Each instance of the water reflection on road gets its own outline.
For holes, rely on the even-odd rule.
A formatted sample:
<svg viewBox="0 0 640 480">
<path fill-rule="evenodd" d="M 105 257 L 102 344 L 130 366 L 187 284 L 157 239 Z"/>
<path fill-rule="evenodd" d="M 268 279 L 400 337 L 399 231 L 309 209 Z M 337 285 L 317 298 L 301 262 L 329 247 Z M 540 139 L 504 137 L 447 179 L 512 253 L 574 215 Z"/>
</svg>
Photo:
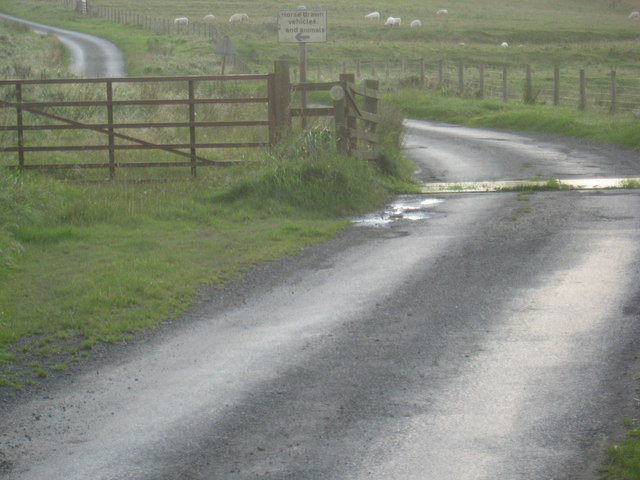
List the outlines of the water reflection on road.
<svg viewBox="0 0 640 480">
<path fill-rule="evenodd" d="M 395 199 L 395 201 L 378 211 L 356 218 L 351 221 L 355 224 L 369 226 L 381 226 L 402 220 L 411 220 L 415 221 L 429 218 L 434 215 L 432 209 L 436 206 L 444 202 L 444 200 L 436 198 L 427 198 L 423 195 L 401 195 Z"/>
</svg>

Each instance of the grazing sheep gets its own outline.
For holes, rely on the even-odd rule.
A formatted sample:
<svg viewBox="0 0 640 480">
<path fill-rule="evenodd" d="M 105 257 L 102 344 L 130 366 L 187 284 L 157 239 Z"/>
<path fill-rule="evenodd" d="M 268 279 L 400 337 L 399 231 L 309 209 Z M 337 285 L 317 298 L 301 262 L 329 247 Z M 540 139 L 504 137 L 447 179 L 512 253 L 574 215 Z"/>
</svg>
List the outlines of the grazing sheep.
<svg viewBox="0 0 640 480">
<path fill-rule="evenodd" d="M 397 17 L 388 17 L 384 25 L 387 26 L 400 26 L 401 22 L 401 18 Z"/>
<path fill-rule="evenodd" d="M 634 11 L 632 12 L 631 12 L 628 18 L 631 19 L 639 19 L 640 21 L 640 11 Z"/>
<path fill-rule="evenodd" d="M 215 15 L 211 14 L 209 14 L 205 16 L 204 15 L 203 20 L 207 21 L 208 20 L 215 20 Z"/>
<path fill-rule="evenodd" d="M 297 10 L 306 10 L 307 8 L 306 6 L 302 5 L 301 5 L 297 7 Z"/>
<path fill-rule="evenodd" d="M 364 19 L 367 20 L 380 20 L 380 14 L 378 11 L 374 11 L 364 16 Z"/>
<path fill-rule="evenodd" d="M 449 13 L 447 9 L 441 9 L 436 12 L 436 15 L 441 16 L 445 16 Z"/>
<path fill-rule="evenodd" d="M 186 25 L 190 22 L 189 21 L 187 17 L 179 17 L 174 19 L 174 24 L 179 25 Z"/>
<path fill-rule="evenodd" d="M 416 19 L 412 21 L 411 20 L 410 27 L 412 28 L 416 27 L 420 27 L 422 26 L 422 22 L 420 20 Z"/>
<path fill-rule="evenodd" d="M 235 13 L 229 18 L 229 22 L 232 23 L 241 22 L 249 19 L 248 15 L 245 13 Z"/>
<path fill-rule="evenodd" d="M 509 46 L 507 42 L 502 42 L 501 45 L 501 47 L 507 47 Z"/>
</svg>

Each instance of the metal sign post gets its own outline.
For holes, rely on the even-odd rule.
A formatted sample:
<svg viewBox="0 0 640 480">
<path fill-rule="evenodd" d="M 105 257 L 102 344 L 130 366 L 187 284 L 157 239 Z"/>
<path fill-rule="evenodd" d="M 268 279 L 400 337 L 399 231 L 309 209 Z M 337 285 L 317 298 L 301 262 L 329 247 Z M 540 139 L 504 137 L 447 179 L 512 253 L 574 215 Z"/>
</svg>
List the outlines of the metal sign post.
<svg viewBox="0 0 640 480">
<path fill-rule="evenodd" d="M 278 38 L 279 42 L 285 42 L 298 43 L 300 83 L 306 83 L 306 71 L 307 43 L 326 42 L 327 28 L 327 13 L 326 9 L 307 9 L 300 8 L 293 10 L 280 10 L 278 13 Z M 306 92 L 300 91 L 301 107 L 303 111 L 306 107 Z M 303 113 L 301 117 L 302 128 L 306 127 L 306 118 Z"/>
<path fill-rule="evenodd" d="M 236 53 L 235 49 L 230 40 L 229 36 L 224 36 L 217 44 L 216 48 L 214 52 L 215 54 L 222 55 L 221 75 L 224 75 L 225 71 L 226 57 L 230 55 L 235 55 Z"/>
</svg>

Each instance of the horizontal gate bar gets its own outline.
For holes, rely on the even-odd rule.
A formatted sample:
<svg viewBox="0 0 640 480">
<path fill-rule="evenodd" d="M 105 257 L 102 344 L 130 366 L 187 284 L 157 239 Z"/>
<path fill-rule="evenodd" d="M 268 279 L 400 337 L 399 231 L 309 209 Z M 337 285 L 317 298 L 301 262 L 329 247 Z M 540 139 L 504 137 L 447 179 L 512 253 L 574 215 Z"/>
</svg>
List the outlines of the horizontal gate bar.
<svg viewBox="0 0 640 480">
<path fill-rule="evenodd" d="M 132 129 L 133 128 L 152 128 L 175 127 L 235 127 L 258 126 L 268 126 L 269 122 L 265 120 L 258 120 L 256 121 L 239 121 L 217 122 L 176 122 L 154 123 L 118 123 L 110 124 L 106 123 L 100 124 L 83 124 L 84 126 L 60 124 L 46 125 L 22 125 L 21 130 L 70 130 L 77 129 L 98 128 L 102 129 L 109 128 Z M 0 126 L 0 131 L 18 131 L 18 126 Z"/>
<path fill-rule="evenodd" d="M 239 142 L 235 143 L 197 143 L 193 145 L 188 143 L 184 144 L 166 144 L 140 145 L 116 145 L 112 146 L 106 145 L 59 146 L 37 147 L 22 147 L 22 151 L 27 152 L 69 151 L 102 151 L 111 149 L 118 150 L 132 150 L 161 149 L 166 150 L 171 149 L 187 149 L 193 147 L 201 149 L 214 148 L 246 148 L 267 147 L 269 142 Z M 0 152 L 14 153 L 19 151 L 19 147 L 10 147 L 6 148 L 0 148 Z M 184 152 L 176 152 L 171 150 L 171 153 L 186 153 Z"/>
</svg>

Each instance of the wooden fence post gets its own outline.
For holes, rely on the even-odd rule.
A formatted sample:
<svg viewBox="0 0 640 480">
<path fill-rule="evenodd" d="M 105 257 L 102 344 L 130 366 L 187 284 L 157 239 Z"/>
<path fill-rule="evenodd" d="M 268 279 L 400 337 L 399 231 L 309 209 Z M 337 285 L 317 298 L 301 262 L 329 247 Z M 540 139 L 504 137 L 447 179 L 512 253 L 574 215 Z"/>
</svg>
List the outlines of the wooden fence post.
<svg viewBox="0 0 640 480">
<path fill-rule="evenodd" d="M 462 59 L 459 63 L 458 76 L 458 95 L 461 96 L 464 94 L 464 75 L 463 64 Z"/>
<path fill-rule="evenodd" d="M 503 83 L 502 88 L 503 92 L 502 97 L 503 95 L 503 100 L 505 103 L 508 102 L 508 71 L 506 65 L 504 68 L 503 66 L 502 85 Z"/>
<path fill-rule="evenodd" d="M 531 104 L 535 101 L 533 89 L 532 75 L 531 70 L 531 66 L 527 64 L 525 71 L 525 83 L 523 95 L 523 100 L 525 104 Z"/>
<path fill-rule="evenodd" d="M 289 63 L 284 60 L 277 60 L 274 66 L 274 80 L 273 97 L 270 98 L 270 103 L 274 104 L 273 110 L 274 114 L 275 132 L 271 132 L 276 143 L 290 127 L 290 120 L 289 109 L 291 101 L 291 88 L 289 67 Z"/>
<path fill-rule="evenodd" d="M 581 68 L 580 73 L 579 96 L 579 104 L 578 108 L 583 111 L 586 107 L 586 83 L 585 70 Z"/>
<path fill-rule="evenodd" d="M 610 113 L 615 113 L 617 109 L 617 92 L 616 75 L 616 71 L 612 69 L 611 74 L 611 96 Z"/>
<path fill-rule="evenodd" d="M 553 95 L 553 104 L 554 106 L 558 106 L 560 102 L 559 101 L 559 92 L 560 86 L 559 88 L 560 80 L 560 68 L 556 66 L 554 69 L 554 74 Z"/>
</svg>

